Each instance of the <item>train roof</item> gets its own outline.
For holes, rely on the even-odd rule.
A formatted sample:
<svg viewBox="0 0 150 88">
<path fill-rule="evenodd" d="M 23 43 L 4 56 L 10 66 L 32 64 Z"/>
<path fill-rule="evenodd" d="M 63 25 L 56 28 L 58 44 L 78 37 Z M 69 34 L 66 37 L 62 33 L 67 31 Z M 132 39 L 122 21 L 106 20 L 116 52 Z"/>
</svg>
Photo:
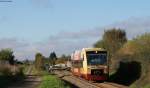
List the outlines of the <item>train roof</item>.
<svg viewBox="0 0 150 88">
<path fill-rule="evenodd" d="M 105 49 L 101 48 L 84 48 L 81 50 L 90 51 L 96 50 L 99 51 L 107 51 Z"/>
</svg>

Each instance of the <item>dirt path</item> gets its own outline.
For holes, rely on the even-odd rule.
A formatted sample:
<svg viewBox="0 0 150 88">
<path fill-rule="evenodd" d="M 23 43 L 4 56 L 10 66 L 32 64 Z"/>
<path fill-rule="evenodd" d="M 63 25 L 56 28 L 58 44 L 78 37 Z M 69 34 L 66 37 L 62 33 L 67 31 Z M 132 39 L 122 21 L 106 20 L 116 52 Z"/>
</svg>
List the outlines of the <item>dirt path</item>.
<svg viewBox="0 0 150 88">
<path fill-rule="evenodd" d="M 27 75 L 32 75 L 32 72 L 33 66 L 31 66 L 27 69 L 29 70 L 24 74 Z"/>
<path fill-rule="evenodd" d="M 37 88 L 38 86 L 41 82 L 41 78 L 39 76 L 35 76 L 31 74 L 32 68 L 32 66 L 30 66 L 26 74 L 27 74 L 27 76 L 24 80 L 19 82 L 15 82 L 11 85 L 8 87 L 6 88 Z"/>
</svg>

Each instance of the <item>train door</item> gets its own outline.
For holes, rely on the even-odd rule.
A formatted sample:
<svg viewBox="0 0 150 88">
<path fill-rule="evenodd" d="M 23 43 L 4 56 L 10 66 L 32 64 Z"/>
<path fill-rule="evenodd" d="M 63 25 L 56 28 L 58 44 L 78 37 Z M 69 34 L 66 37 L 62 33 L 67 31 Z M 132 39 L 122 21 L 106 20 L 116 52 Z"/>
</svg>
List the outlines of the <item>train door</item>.
<svg viewBox="0 0 150 88">
<path fill-rule="evenodd" d="M 82 72 L 83 77 L 87 79 L 87 71 L 88 73 L 87 65 L 86 52 L 84 50 L 82 56 L 83 54 L 83 74 Z"/>
</svg>

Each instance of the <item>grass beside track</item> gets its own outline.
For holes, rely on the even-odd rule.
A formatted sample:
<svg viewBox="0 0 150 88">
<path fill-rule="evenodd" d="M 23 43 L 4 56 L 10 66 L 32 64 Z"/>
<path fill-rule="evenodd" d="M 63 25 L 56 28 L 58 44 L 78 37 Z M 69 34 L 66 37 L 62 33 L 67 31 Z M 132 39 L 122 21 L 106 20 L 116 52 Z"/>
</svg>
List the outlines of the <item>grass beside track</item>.
<svg viewBox="0 0 150 88">
<path fill-rule="evenodd" d="M 72 88 L 64 82 L 58 78 L 52 75 L 46 75 L 44 76 L 43 76 L 41 85 L 37 88 Z"/>
<path fill-rule="evenodd" d="M 138 87 L 138 86 L 134 84 L 129 87 L 130 88 L 150 88 L 150 84 L 148 84 L 142 87 Z"/>
</svg>

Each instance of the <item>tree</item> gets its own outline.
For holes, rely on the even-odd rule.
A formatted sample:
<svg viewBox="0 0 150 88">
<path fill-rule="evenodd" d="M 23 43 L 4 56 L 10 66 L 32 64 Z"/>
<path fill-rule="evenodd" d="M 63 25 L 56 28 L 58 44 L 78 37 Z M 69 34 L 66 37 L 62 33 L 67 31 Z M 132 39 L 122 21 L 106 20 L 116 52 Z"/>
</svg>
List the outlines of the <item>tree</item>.
<svg viewBox="0 0 150 88">
<path fill-rule="evenodd" d="M 103 40 L 98 40 L 94 45 L 94 47 L 104 48 L 105 50 L 105 45 Z"/>
<path fill-rule="evenodd" d="M 44 68 L 44 59 L 42 54 L 41 53 L 37 53 L 35 56 L 35 68 L 39 70 L 45 69 Z"/>
<path fill-rule="evenodd" d="M 60 58 L 58 59 L 62 59 L 67 60 L 71 58 L 71 56 L 69 55 L 62 54 Z"/>
<path fill-rule="evenodd" d="M 4 49 L 0 51 L 0 60 L 3 60 L 8 61 L 12 66 L 14 64 L 15 60 L 14 61 L 15 56 L 13 55 L 13 51 L 12 50 L 8 48 L 9 49 Z"/>
<path fill-rule="evenodd" d="M 57 56 L 56 56 L 55 52 L 51 52 L 53 53 L 50 53 L 49 60 L 50 58 L 50 63 L 53 65 L 55 65 L 55 61 L 57 60 Z"/>
<path fill-rule="evenodd" d="M 126 33 L 124 30 L 118 29 L 112 28 L 114 29 L 112 29 L 105 31 L 103 36 L 102 40 L 100 40 L 96 43 L 94 45 L 95 47 L 99 47 L 104 48 L 109 51 L 109 57 L 112 57 L 116 52 L 118 50 L 127 42 Z"/>
</svg>

